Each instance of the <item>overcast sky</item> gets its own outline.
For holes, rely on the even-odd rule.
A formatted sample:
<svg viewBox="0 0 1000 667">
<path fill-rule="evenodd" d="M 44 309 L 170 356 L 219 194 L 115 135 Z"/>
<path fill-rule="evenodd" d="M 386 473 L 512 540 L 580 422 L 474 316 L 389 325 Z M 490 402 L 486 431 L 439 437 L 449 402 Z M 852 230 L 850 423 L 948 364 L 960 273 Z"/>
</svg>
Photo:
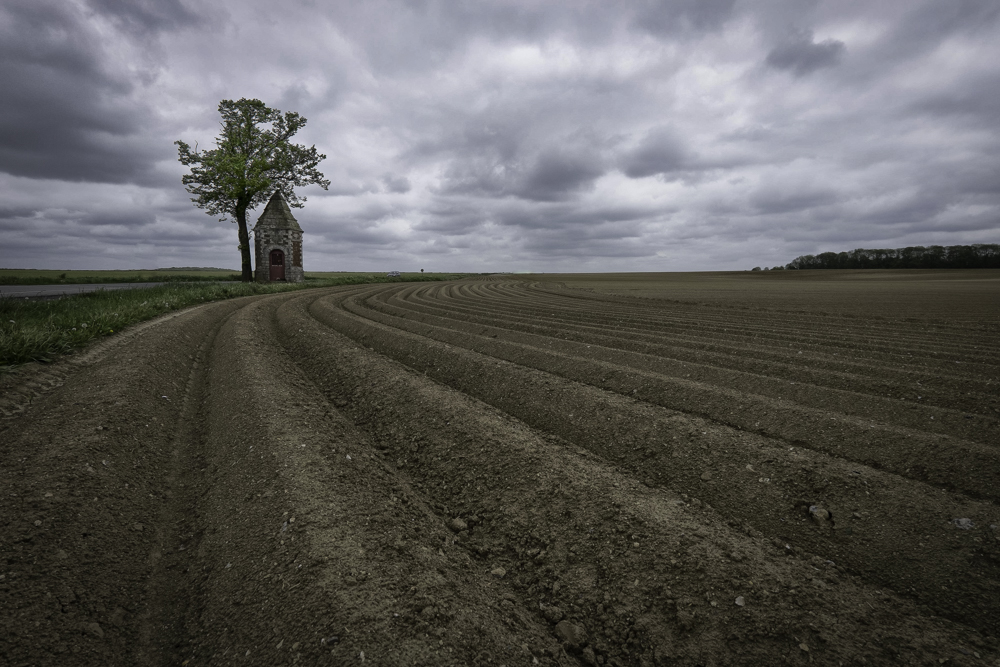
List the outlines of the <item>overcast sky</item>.
<svg viewBox="0 0 1000 667">
<path fill-rule="evenodd" d="M 332 185 L 304 188 L 305 208 L 293 210 L 305 232 L 305 270 L 548 271 L 645 271 L 724 270 L 783 264 L 801 254 L 866 247 L 1000 242 L 1000 5 L 996 0 L 833 0 L 441 1 L 191 0 L 2 0 L 0 18 L 0 267 L 89 269 L 176 266 L 239 267 L 236 227 L 194 207 L 182 185 L 174 140 L 211 147 L 219 131 L 218 101 L 248 97 L 308 118 L 297 139 L 329 156 L 319 166 Z"/>
</svg>

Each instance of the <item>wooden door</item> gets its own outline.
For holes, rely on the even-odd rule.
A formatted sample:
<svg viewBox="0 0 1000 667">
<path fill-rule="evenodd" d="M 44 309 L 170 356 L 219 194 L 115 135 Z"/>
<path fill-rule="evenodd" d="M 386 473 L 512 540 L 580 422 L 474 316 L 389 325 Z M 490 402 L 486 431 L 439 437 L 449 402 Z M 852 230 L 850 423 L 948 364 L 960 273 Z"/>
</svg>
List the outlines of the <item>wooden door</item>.
<svg viewBox="0 0 1000 667">
<path fill-rule="evenodd" d="M 270 252 L 270 281 L 284 281 L 285 277 L 284 254 L 282 250 L 275 249 Z"/>
</svg>

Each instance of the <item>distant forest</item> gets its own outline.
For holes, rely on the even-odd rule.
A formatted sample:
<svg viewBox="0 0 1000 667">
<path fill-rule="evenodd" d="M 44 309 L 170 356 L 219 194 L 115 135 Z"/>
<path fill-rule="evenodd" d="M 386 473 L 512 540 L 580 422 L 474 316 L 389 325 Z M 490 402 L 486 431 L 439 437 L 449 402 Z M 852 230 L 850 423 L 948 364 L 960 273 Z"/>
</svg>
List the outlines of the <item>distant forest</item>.
<svg viewBox="0 0 1000 667">
<path fill-rule="evenodd" d="M 956 268 L 1000 268 L 1000 244 L 975 244 L 971 245 L 941 246 L 918 246 L 894 249 L 859 249 L 843 252 L 826 252 L 815 255 L 806 255 L 798 257 L 785 266 L 784 269 L 863 269 Z"/>
</svg>

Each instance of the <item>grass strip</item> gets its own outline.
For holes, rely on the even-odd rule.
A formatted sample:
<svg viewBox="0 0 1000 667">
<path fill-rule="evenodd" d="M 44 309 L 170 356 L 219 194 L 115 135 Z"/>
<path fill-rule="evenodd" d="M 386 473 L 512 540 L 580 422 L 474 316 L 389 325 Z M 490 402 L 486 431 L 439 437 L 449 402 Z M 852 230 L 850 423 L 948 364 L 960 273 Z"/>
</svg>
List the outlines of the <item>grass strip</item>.
<svg viewBox="0 0 1000 667">
<path fill-rule="evenodd" d="M 111 283 L 178 282 L 217 281 L 241 281 L 240 273 L 222 269 L 158 270 L 137 270 L 75 271 L 7 269 L 0 269 L 0 285 L 90 284 Z"/>
<path fill-rule="evenodd" d="M 49 362 L 84 346 L 96 338 L 112 335 L 126 327 L 172 311 L 203 303 L 224 299 L 312 288 L 354 284 L 448 280 L 460 278 L 467 274 L 404 274 L 401 278 L 367 274 L 340 274 L 307 279 L 304 283 L 179 283 L 147 288 L 92 292 L 51 300 L 32 300 L 20 298 L 0 298 L 0 373 L 27 362 Z"/>
</svg>

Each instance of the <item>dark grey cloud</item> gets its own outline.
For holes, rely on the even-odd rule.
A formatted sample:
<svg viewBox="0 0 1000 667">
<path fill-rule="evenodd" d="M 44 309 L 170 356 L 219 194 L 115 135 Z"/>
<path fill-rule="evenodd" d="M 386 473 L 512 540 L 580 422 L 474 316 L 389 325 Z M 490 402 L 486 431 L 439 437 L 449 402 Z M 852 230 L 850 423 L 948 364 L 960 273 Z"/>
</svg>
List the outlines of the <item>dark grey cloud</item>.
<svg viewBox="0 0 1000 667">
<path fill-rule="evenodd" d="M 382 181 L 388 192 L 400 194 L 406 193 L 410 191 L 412 186 L 408 178 L 402 175 L 386 174 L 382 176 Z"/>
<path fill-rule="evenodd" d="M 748 198 L 748 202 L 758 215 L 770 215 L 797 212 L 831 204 L 837 202 L 840 194 L 836 190 L 826 187 L 815 187 L 803 188 L 793 184 L 783 185 L 766 185 L 755 192 Z"/>
<path fill-rule="evenodd" d="M 143 35 L 192 26 L 196 24 L 199 18 L 197 14 L 186 7 L 182 0 L 87 0 L 87 4 L 98 14 L 110 18 L 130 31 Z"/>
<path fill-rule="evenodd" d="M 994 36 L 997 22 L 1000 17 L 1000 5 L 992 0 L 956 0 L 952 2 L 937 2 L 932 0 L 912 5 L 912 11 L 904 12 L 881 40 L 872 47 L 873 54 L 883 65 L 908 59 L 933 50 L 953 36 L 982 34 Z"/>
<path fill-rule="evenodd" d="M 137 95 L 142 84 L 137 72 L 146 64 L 116 62 L 107 52 L 106 34 L 92 25 L 93 18 L 74 4 L 44 0 L 12 0 L 0 6 L 0 87 L 5 93 L 0 98 L 0 172 L 29 177 L 102 182 L 139 182 L 153 178 L 153 162 L 166 154 L 164 147 L 149 144 L 143 134 L 155 123 L 152 106 Z"/>
<path fill-rule="evenodd" d="M 606 141 L 591 129 L 569 125 L 545 136 L 538 136 L 540 123 L 531 119 L 539 110 L 508 109 L 506 113 L 497 112 L 469 119 L 460 133 L 442 135 L 438 141 L 423 141 L 407 155 L 408 160 L 443 160 L 447 165 L 441 184 L 436 190 L 440 194 L 496 198 L 515 197 L 541 202 L 561 200 L 576 196 L 591 189 L 595 180 L 604 174 L 608 168 L 605 152 Z"/>
<path fill-rule="evenodd" d="M 689 156 L 687 151 L 679 137 L 670 128 L 658 128 L 649 132 L 642 140 L 637 148 L 623 156 L 620 165 L 623 172 L 630 178 L 642 178 L 655 175 L 669 174 L 681 171 L 688 164 Z"/>
<path fill-rule="evenodd" d="M 93 229 L 104 227 L 114 227 L 127 228 L 141 234 L 143 228 L 156 223 L 156 213 L 146 210 L 131 210 L 129 211 L 86 212 L 76 218 L 77 222 L 88 228 Z"/>
<path fill-rule="evenodd" d="M 600 207 L 583 212 L 571 202 L 550 203 L 539 206 L 533 205 L 529 202 L 515 201 L 504 205 L 489 214 L 489 220 L 500 226 L 515 228 L 521 233 L 533 230 L 549 230 L 561 233 L 574 230 L 577 237 L 598 238 L 606 238 L 619 234 L 626 236 L 640 228 L 642 222 L 650 216 L 650 207 Z"/>
<path fill-rule="evenodd" d="M 584 153 L 565 152 L 555 149 L 550 149 L 537 157 L 524 175 L 515 192 L 518 196 L 537 201 L 551 201 L 564 199 L 574 194 L 592 187 L 594 181 L 603 174 L 604 170 L 597 156 Z"/>
<path fill-rule="evenodd" d="M 767 55 L 765 61 L 767 65 L 776 69 L 787 70 L 798 76 L 802 76 L 823 68 L 835 66 L 839 63 L 846 49 L 844 42 L 833 39 L 827 39 L 818 43 L 814 42 L 812 31 L 804 31 L 795 35 L 785 43 L 775 47 Z"/>
<path fill-rule="evenodd" d="M 1000 6 L 992 0 L 892 3 L 779 0 L 626 0 L 620 3 L 405 0 L 269 2 L 265 0 L 6 0 L 0 14 L 0 266 L 20 257 L 33 262 L 151 265 L 235 265 L 235 229 L 194 208 L 181 184 L 173 139 L 209 145 L 218 132 L 218 100 L 252 97 L 310 118 L 299 139 L 330 156 L 321 166 L 332 187 L 307 189 L 308 203 L 295 213 L 307 234 L 306 265 L 311 269 L 572 270 L 741 268 L 778 264 L 821 247 L 934 242 L 1000 241 L 1000 92 Z"/>
<path fill-rule="evenodd" d="M 717 31 L 733 14 L 735 0 L 654 0 L 640 4 L 633 21 L 633 26 L 657 35 L 671 36 L 691 30 L 702 31 Z"/>
</svg>

